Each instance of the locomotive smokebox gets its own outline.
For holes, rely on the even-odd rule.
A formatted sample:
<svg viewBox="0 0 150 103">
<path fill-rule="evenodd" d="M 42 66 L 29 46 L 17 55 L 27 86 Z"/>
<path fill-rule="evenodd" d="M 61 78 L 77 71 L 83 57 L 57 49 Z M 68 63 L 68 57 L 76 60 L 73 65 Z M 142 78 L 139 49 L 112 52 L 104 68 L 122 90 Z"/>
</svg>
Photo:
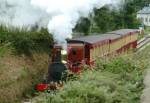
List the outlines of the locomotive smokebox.
<svg viewBox="0 0 150 103">
<path fill-rule="evenodd" d="M 66 72 L 67 68 L 66 67 L 62 62 L 61 53 L 62 47 L 59 45 L 55 44 L 53 48 L 52 55 L 52 63 L 49 65 L 48 70 L 48 82 L 55 82 L 64 81 L 66 77 Z"/>
</svg>

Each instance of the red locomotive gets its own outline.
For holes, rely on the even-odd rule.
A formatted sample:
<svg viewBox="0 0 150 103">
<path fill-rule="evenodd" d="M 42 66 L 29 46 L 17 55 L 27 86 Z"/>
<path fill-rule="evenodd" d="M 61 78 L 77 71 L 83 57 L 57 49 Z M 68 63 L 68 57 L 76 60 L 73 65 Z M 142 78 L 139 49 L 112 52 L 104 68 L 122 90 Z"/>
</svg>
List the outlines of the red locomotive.
<svg viewBox="0 0 150 103">
<path fill-rule="evenodd" d="M 68 63 L 62 63 L 61 46 L 55 45 L 53 49 L 52 63 L 51 64 L 49 67 L 48 76 L 48 83 L 45 84 L 41 84 L 37 86 L 37 90 L 42 91 L 47 89 L 49 87 L 47 86 L 49 82 L 53 81 L 54 82 L 58 82 L 61 80 L 66 78 L 66 72 L 64 71 L 68 70 L 74 73 L 80 73 L 81 70 L 83 65 L 93 65 L 98 57 L 101 57 L 109 55 L 127 51 L 128 49 L 132 48 L 132 49 L 136 48 L 137 44 L 137 39 L 139 32 L 139 30 L 135 29 L 120 29 L 122 30 L 118 30 L 99 35 L 97 34 L 89 36 L 67 40 L 67 49 L 66 62 Z"/>
</svg>

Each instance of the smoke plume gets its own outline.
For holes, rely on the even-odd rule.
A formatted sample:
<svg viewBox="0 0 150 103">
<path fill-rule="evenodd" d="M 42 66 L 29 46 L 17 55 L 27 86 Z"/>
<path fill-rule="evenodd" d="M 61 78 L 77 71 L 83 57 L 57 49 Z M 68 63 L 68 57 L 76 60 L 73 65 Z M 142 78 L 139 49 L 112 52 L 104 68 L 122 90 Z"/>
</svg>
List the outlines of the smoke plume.
<svg viewBox="0 0 150 103">
<path fill-rule="evenodd" d="M 61 44 L 65 43 L 65 39 L 67 38 L 71 38 L 72 36 L 72 30 L 75 26 L 78 20 L 82 17 L 88 17 L 89 13 L 91 13 L 92 12 L 94 8 L 100 8 L 105 5 L 108 4 L 114 4 L 114 5 L 118 2 L 110 0 L 0 0 L 0 21 L 2 24 L 15 26 L 18 27 L 30 27 L 28 28 L 35 26 L 41 27 L 48 28 L 49 32 L 52 33 L 55 40 L 57 42 L 60 44 Z"/>
</svg>

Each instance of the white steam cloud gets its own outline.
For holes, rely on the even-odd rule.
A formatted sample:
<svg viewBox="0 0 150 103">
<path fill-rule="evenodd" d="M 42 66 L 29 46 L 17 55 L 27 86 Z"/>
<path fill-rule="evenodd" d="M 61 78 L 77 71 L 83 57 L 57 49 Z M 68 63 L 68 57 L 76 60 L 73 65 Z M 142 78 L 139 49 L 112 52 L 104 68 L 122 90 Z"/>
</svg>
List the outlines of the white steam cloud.
<svg viewBox="0 0 150 103">
<path fill-rule="evenodd" d="M 49 20 L 48 18 L 48 14 L 44 11 L 40 10 L 42 9 L 35 8 L 31 5 L 30 0 L 0 0 L 0 23 L 2 24 L 9 25 L 17 27 L 31 27 L 37 25 L 40 27 L 46 27 Z"/>
<path fill-rule="evenodd" d="M 53 34 L 55 41 L 56 41 L 60 44 L 65 43 L 65 39 L 67 38 L 71 38 L 72 36 L 72 30 L 75 26 L 80 17 L 88 17 L 89 13 L 91 13 L 92 12 L 94 8 L 100 8 L 105 5 L 108 4 L 116 4 L 117 2 L 116 3 L 117 0 L 114 1 L 110 0 L 0 0 L 0 22 L 5 24 L 20 27 L 31 27 L 35 26 L 48 28 L 49 32 Z"/>
</svg>

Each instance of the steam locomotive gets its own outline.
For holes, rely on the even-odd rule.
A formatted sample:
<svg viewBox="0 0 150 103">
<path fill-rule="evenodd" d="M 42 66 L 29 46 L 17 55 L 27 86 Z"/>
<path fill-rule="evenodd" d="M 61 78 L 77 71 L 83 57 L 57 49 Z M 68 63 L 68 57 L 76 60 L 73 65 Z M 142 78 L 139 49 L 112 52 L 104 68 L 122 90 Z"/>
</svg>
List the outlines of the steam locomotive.
<svg viewBox="0 0 150 103">
<path fill-rule="evenodd" d="M 67 72 L 65 72 L 69 70 L 73 73 L 80 73 L 84 65 L 88 65 L 90 66 L 95 64 L 96 59 L 101 57 L 114 54 L 128 51 L 130 49 L 135 49 L 137 46 L 137 42 L 138 34 L 141 32 L 137 29 L 121 29 L 119 30 L 113 31 L 103 34 L 96 34 L 88 36 L 67 40 L 67 54 L 65 55 L 66 54 L 62 52 L 62 47 L 59 45 L 54 45 L 52 55 L 52 62 L 49 66 L 48 72 L 47 83 L 42 84 L 44 83 L 38 85 L 37 88 L 38 91 L 43 91 L 47 89 L 48 87 L 48 83 L 52 82 L 58 82 L 65 79 L 67 75 Z M 62 61 L 66 61 L 65 63 Z"/>
</svg>

